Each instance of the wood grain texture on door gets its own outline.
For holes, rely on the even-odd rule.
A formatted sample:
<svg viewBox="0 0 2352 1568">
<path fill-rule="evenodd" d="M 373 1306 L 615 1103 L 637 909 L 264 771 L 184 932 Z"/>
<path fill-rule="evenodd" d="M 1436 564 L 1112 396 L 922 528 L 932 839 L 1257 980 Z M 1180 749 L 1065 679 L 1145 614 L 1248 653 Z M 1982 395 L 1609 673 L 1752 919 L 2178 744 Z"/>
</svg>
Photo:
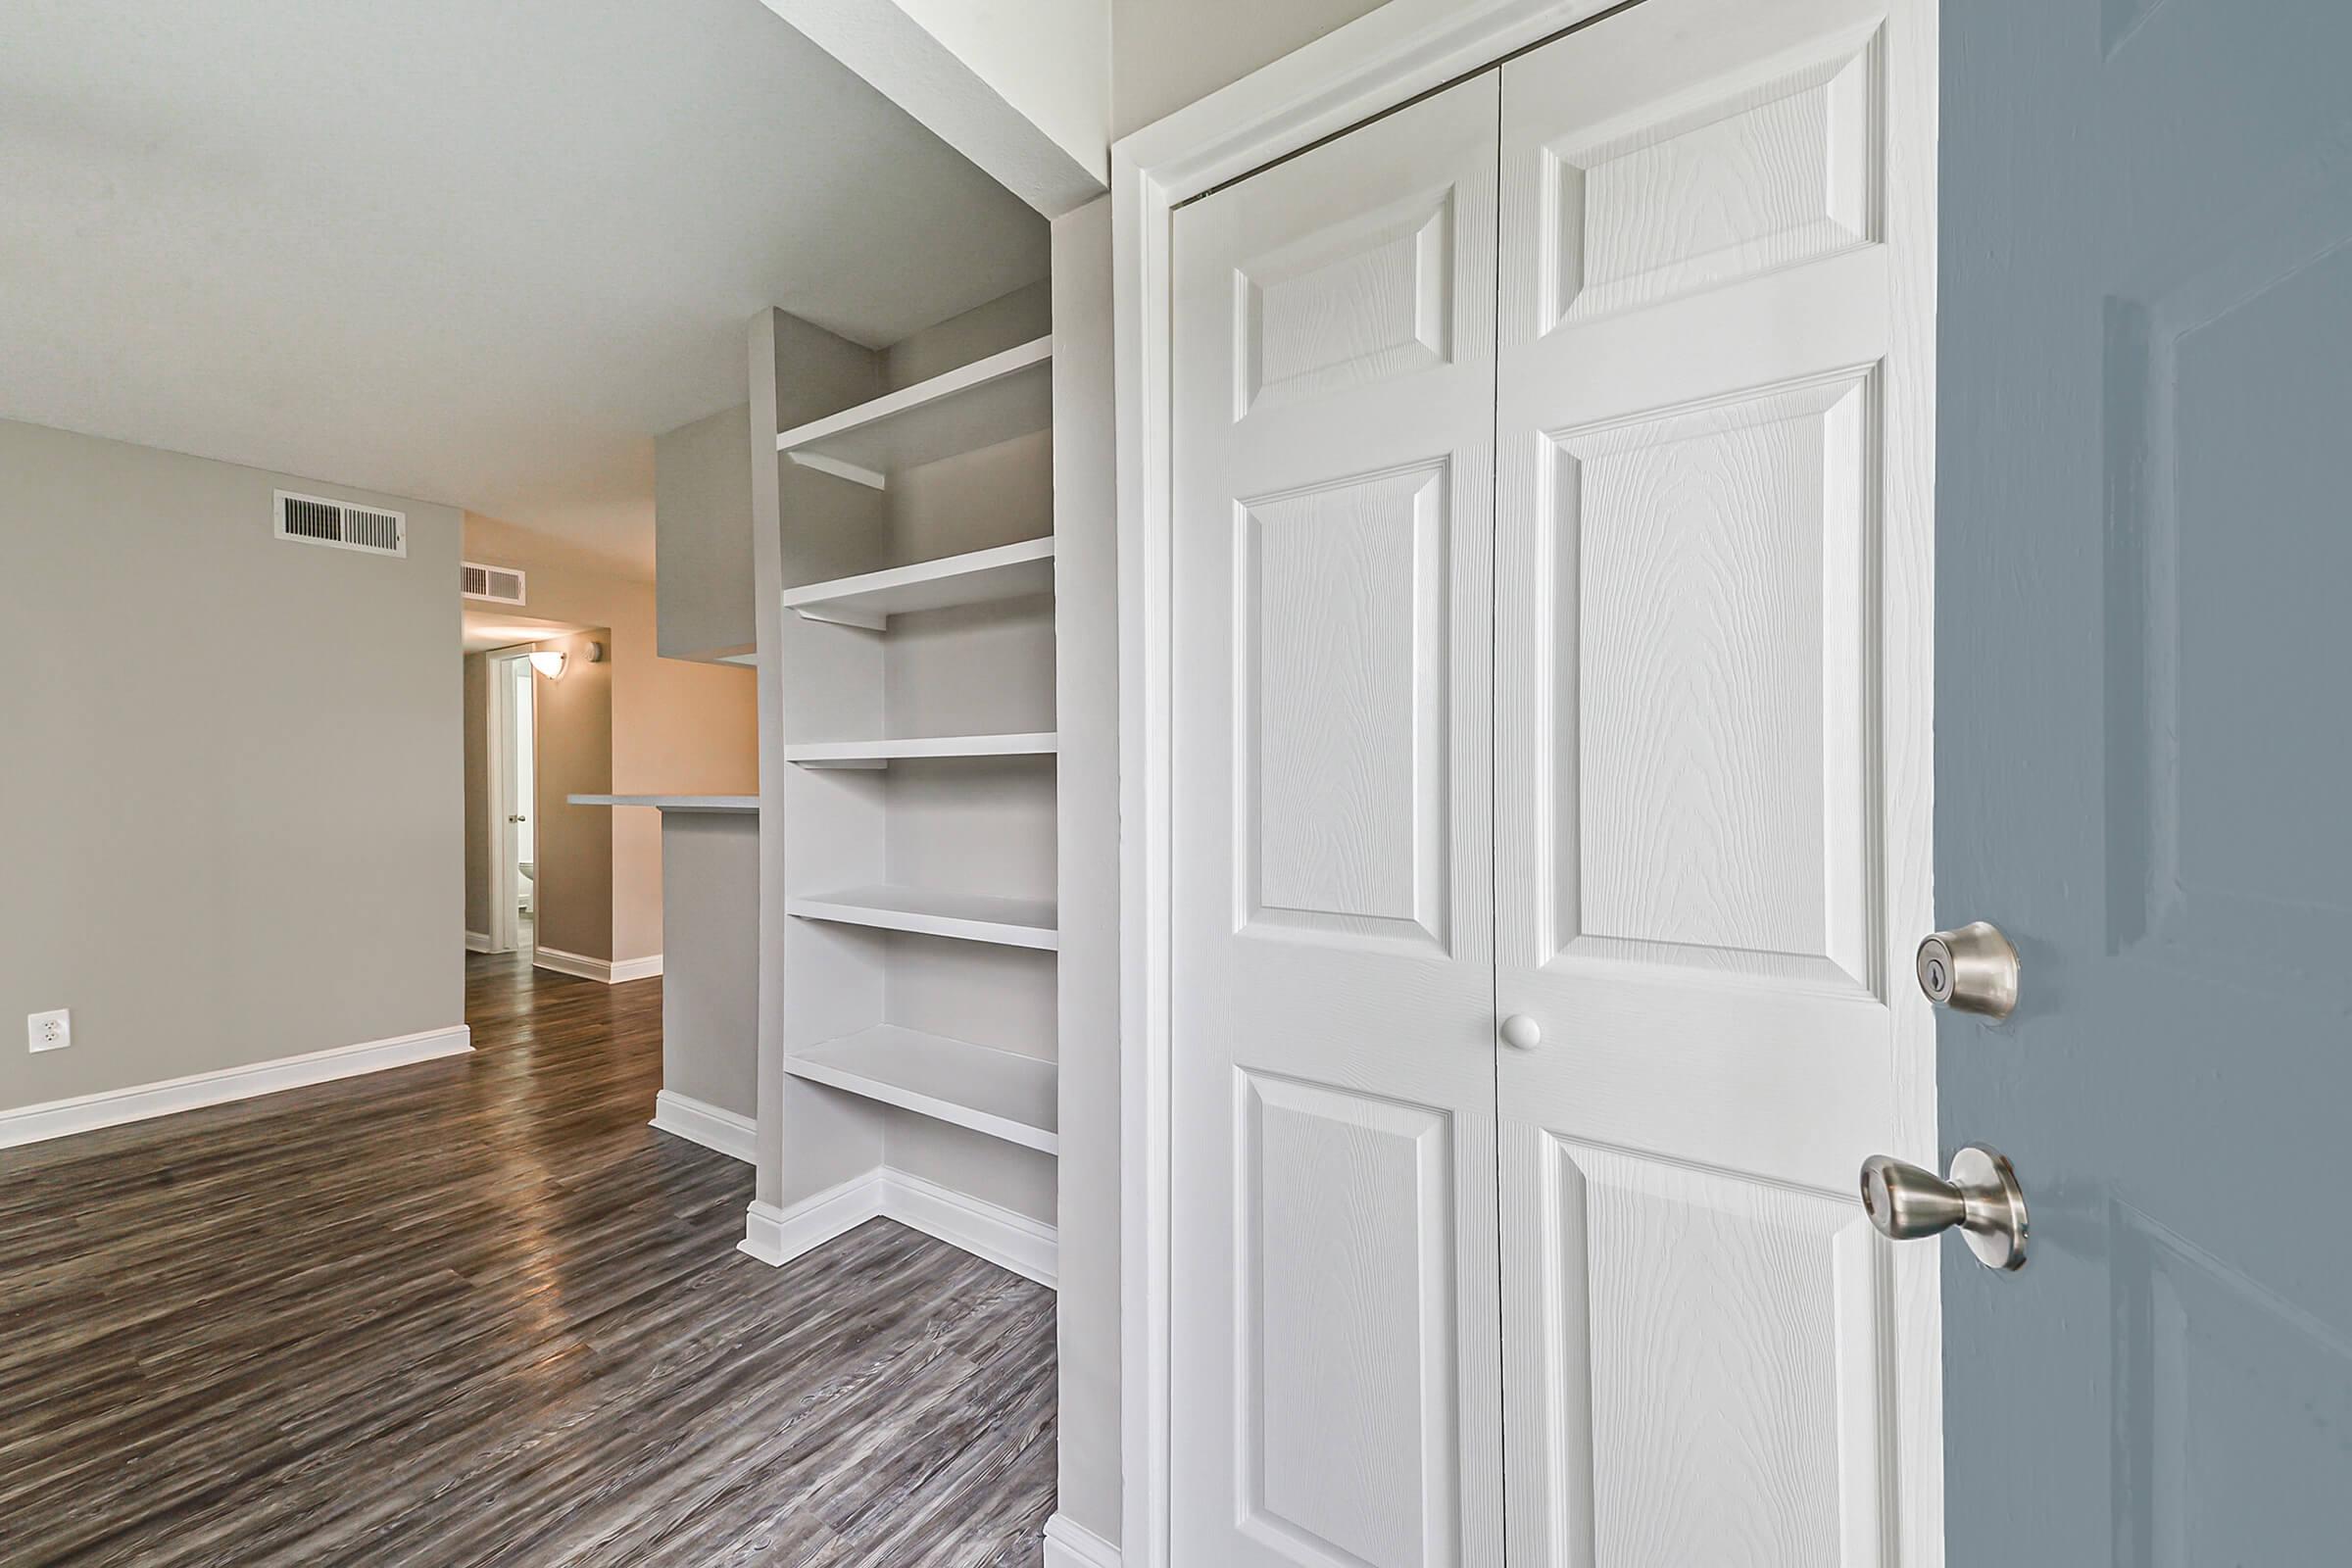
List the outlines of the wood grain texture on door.
<svg viewBox="0 0 2352 1568">
<path fill-rule="evenodd" d="M 1925 1565 L 1940 1563 L 1936 1278 L 1933 1259 L 1891 1251 L 1869 1228 L 1852 1182 L 1867 1153 L 1934 1158 L 1933 1033 L 1904 962 L 1928 915 L 1934 124 L 1932 0 L 1647 0 L 1185 208 L 1175 225 L 1172 1518 L 1177 1561 L 1273 1565 L 1546 1564 Z"/>
<path fill-rule="evenodd" d="M 1911 81 L 1929 8 L 1881 0 L 1649 0 L 1504 66 L 1496 483 L 1496 1007 L 1537 1021 L 1543 1044 L 1498 1060 L 1510 1557 L 1515 1564 L 1867 1565 L 1938 1561 L 1936 1448 L 1934 1263 L 1893 1253 L 1869 1228 L 1851 1186 L 1860 1159 L 1884 1149 L 1933 1155 L 1932 1039 L 1902 963 L 1924 918 L 1928 498 L 1907 454 L 1923 453 L 1920 270 L 1933 263 L 1932 226 L 1886 175 L 1931 110 Z"/>
<path fill-rule="evenodd" d="M 1490 74 L 1186 209 L 1176 217 L 1173 1177 L 1173 1561 L 1368 1568 L 1497 1567 L 1502 1559 L 1492 1030 L 1490 684 L 1495 81 Z"/>
</svg>

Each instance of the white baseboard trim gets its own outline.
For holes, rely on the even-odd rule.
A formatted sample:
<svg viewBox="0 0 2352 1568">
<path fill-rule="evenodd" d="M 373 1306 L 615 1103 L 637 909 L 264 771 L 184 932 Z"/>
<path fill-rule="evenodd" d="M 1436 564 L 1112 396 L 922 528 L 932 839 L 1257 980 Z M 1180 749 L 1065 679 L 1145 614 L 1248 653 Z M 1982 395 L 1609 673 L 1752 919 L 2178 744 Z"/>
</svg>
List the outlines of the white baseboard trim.
<svg viewBox="0 0 2352 1568">
<path fill-rule="evenodd" d="M 619 984 L 658 976 L 662 973 L 662 955 L 630 959 L 608 960 L 539 946 L 533 953 L 533 965 L 561 973 L 605 984 Z"/>
<path fill-rule="evenodd" d="M 488 954 L 495 951 L 489 934 L 468 930 L 464 933 L 465 948 L 467 952 L 479 954 Z"/>
<path fill-rule="evenodd" d="M 1053 1289 L 1057 1287 L 1057 1235 L 1055 1227 L 916 1176 L 886 1169 L 884 1215 Z"/>
<path fill-rule="evenodd" d="M 651 1127 L 744 1162 L 755 1161 L 756 1122 L 734 1112 L 665 1090 L 657 1094 L 656 1110 Z"/>
<path fill-rule="evenodd" d="M 885 1173 L 878 1168 L 807 1199 L 785 1210 L 756 1200 L 748 1208 L 746 1234 L 739 1250 L 772 1266 L 779 1266 L 881 1213 Z"/>
<path fill-rule="evenodd" d="M 543 946 L 532 949 L 533 967 L 545 968 L 563 974 L 607 984 L 612 983 L 612 963 L 608 960 L 595 958 Z"/>
<path fill-rule="evenodd" d="M 1057 1512 L 1049 1518 L 1043 1530 L 1044 1547 L 1043 1568 L 1121 1568 L 1122 1550 Z"/>
<path fill-rule="evenodd" d="M 1055 1227 L 922 1178 L 888 1167 L 879 1167 L 782 1210 L 756 1200 L 750 1207 L 742 1252 L 778 1266 L 876 1216 L 887 1217 L 1051 1288 L 1057 1287 L 1057 1235 Z"/>
<path fill-rule="evenodd" d="M 457 1026 L 365 1043 L 140 1086 L 0 1111 L 0 1150 L 373 1072 L 472 1051 L 468 1026 Z"/>
</svg>

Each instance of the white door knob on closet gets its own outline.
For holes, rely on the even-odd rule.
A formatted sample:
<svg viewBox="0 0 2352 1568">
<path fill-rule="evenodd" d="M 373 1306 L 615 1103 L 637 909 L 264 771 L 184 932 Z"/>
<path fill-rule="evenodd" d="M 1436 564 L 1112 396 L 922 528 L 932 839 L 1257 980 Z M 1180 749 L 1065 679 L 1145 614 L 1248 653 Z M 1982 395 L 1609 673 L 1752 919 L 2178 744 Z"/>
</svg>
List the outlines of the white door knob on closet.
<svg viewBox="0 0 2352 1568">
<path fill-rule="evenodd" d="M 1499 1027 L 1499 1035 L 1504 1044 L 1523 1051 L 1536 1049 L 1542 1044 L 1543 1034 L 1541 1026 L 1534 1018 L 1522 1013 L 1514 1013 L 1503 1019 Z"/>
</svg>

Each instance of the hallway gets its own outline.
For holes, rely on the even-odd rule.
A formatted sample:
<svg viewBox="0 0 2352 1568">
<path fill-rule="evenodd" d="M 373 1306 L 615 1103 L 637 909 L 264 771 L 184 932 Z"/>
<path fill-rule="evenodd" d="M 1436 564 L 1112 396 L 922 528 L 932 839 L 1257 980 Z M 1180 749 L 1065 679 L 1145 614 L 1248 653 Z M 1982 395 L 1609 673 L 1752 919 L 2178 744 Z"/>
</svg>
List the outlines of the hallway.
<svg viewBox="0 0 2352 1568">
<path fill-rule="evenodd" d="M 660 1072 L 661 981 L 607 987 L 478 956 L 466 959 L 474 1054 L 0 1153 L 0 1563 L 29 1564 L 456 1565 L 1029 1565 L 1054 1497 L 1054 1293 L 883 1220 L 773 1271 L 737 1253 L 751 1168 L 648 1128 Z"/>
</svg>

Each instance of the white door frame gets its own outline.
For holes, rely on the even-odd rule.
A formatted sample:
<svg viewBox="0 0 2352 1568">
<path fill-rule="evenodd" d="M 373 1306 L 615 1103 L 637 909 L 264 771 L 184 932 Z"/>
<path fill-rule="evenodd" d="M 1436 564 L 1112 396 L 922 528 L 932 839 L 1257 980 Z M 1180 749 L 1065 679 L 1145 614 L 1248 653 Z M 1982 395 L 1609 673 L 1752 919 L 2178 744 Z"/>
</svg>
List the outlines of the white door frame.
<svg viewBox="0 0 2352 1568">
<path fill-rule="evenodd" d="M 1184 202 L 1621 5 L 1627 0 L 1395 0 L 1118 142 L 1111 148 L 1119 563 L 1121 808 L 1122 1560 L 1126 1568 L 1170 1568 L 1170 1310 L 1172 667 L 1172 297 L 1170 260 L 1173 211 Z M 1933 141 L 1921 167 L 1888 170 L 1887 179 L 1935 189 Z M 1940 1477 L 1906 1476 L 1905 1491 L 1927 1486 L 1940 1542 Z M 1935 93 L 1933 53 L 1907 91 Z M 1917 461 L 1933 471 L 1933 418 Z"/>
<path fill-rule="evenodd" d="M 492 651 L 485 657 L 486 696 L 487 832 L 490 849 L 490 890 L 489 952 L 510 953 L 519 949 L 517 852 L 515 827 L 509 819 L 514 768 L 512 741 L 514 733 L 514 667 L 528 660 L 529 647 Z"/>
</svg>

